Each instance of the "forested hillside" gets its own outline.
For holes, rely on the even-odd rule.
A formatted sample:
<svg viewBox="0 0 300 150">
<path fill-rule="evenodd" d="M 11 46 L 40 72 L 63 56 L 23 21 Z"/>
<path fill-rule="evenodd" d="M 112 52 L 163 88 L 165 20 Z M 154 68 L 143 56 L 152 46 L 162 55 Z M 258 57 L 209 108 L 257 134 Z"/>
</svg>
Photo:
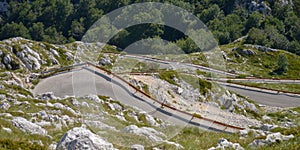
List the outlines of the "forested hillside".
<svg viewBox="0 0 300 150">
<path fill-rule="evenodd" d="M 209 27 L 220 44 L 226 44 L 246 35 L 245 43 L 261 45 L 289 51 L 300 55 L 300 1 L 284 0 L 268 0 L 264 1 L 260 0 L 253 1 L 249 0 L 166 0 L 154 0 L 157 2 L 167 2 L 186 9 L 191 12 L 201 20 Z M 148 0 L 51 0 L 36 0 L 32 1 L 28 0 L 1 0 L 0 7 L 0 40 L 20 36 L 26 38 L 35 40 L 61 44 L 80 40 L 84 34 L 94 22 L 101 18 L 105 14 L 118 8 L 134 3 L 143 2 Z M 166 26 L 151 24 L 144 24 L 128 28 L 121 34 L 110 41 L 110 44 L 123 48 L 140 39 L 150 37 L 159 37 L 169 41 L 175 42 L 187 52 L 201 51 L 195 48 L 189 38 L 185 37 L 182 33 Z"/>
</svg>

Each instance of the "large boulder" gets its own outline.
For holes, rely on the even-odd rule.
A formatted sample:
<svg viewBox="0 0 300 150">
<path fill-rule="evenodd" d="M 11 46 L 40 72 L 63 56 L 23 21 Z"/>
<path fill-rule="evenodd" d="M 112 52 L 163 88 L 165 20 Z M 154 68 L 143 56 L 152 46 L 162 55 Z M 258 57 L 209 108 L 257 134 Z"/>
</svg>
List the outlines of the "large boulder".
<svg viewBox="0 0 300 150">
<path fill-rule="evenodd" d="M 26 132 L 30 134 L 47 135 L 47 131 L 41 127 L 29 121 L 24 118 L 20 117 L 16 117 L 12 120 L 12 124 L 16 127 L 23 131 L 24 132 Z"/>
<path fill-rule="evenodd" d="M 3 62 L 6 66 L 7 65 L 11 64 L 12 60 L 10 56 L 11 55 L 7 55 L 3 57 Z"/>
<path fill-rule="evenodd" d="M 99 136 L 93 133 L 89 130 L 83 127 L 75 127 L 64 134 L 57 146 L 57 150 L 79 150 L 83 149 L 96 150 L 114 150 L 113 145 L 110 143 L 106 141 Z"/>
</svg>

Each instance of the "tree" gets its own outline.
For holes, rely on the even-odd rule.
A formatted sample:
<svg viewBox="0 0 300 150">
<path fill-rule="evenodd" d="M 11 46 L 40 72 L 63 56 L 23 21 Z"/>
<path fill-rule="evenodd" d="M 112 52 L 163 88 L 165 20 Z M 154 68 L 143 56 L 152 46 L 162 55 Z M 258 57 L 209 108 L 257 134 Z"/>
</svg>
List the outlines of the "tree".
<svg viewBox="0 0 300 150">
<path fill-rule="evenodd" d="M 286 50 L 288 49 L 289 43 L 288 39 L 283 35 L 279 33 L 275 26 L 267 26 L 265 30 L 265 35 L 268 39 L 269 46 L 274 48 Z"/>
<path fill-rule="evenodd" d="M 298 0 L 294 1 L 293 1 L 295 9 L 294 7 L 294 10 L 298 17 L 300 17 L 300 1 Z"/>
<path fill-rule="evenodd" d="M 258 28 L 253 28 L 248 32 L 248 36 L 246 42 L 251 44 L 266 45 L 267 43 L 267 39 L 265 35 L 264 30 L 256 29 Z"/>
<path fill-rule="evenodd" d="M 272 16 L 267 16 L 264 22 L 263 21 L 264 27 L 265 28 L 268 26 L 273 26 L 280 32 L 278 33 L 284 34 L 285 32 L 285 27 L 284 23 L 280 20 Z"/>
<path fill-rule="evenodd" d="M 185 38 L 187 39 L 181 39 L 177 41 L 176 42 L 177 46 L 179 47 L 186 53 L 199 52 L 200 50 L 194 41 L 190 38 Z"/>
<path fill-rule="evenodd" d="M 288 70 L 288 63 L 289 65 L 288 60 L 285 54 L 280 54 L 279 57 L 278 62 L 278 66 L 277 70 L 274 71 L 278 74 L 282 74 L 287 72 Z"/>
<path fill-rule="evenodd" d="M 18 23 L 20 24 L 16 23 L 12 22 L 12 23 L 7 24 L 2 27 L 1 30 L 0 39 L 5 39 L 13 37 L 19 37 L 30 38 L 29 32 L 27 28 L 22 24 L 24 23 Z"/>
<path fill-rule="evenodd" d="M 55 15 L 56 24 L 56 28 L 60 30 L 61 31 L 65 29 L 66 27 L 67 22 L 66 22 L 69 17 L 73 12 L 73 4 L 69 1 L 71 0 L 58 0 L 56 3 L 55 8 L 57 11 L 57 13 Z"/>
<path fill-rule="evenodd" d="M 65 37 L 61 34 L 63 33 L 57 31 L 55 27 L 50 27 L 45 30 L 45 35 L 43 37 L 43 41 L 49 42 L 50 43 L 61 44 L 66 42 L 67 41 Z"/>
<path fill-rule="evenodd" d="M 91 27 L 97 20 L 101 18 L 103 14 L 103 10 L 97 8 L 96 5 L 96 1 L 94 0 L 84 0 L 80 1 L 80 4 L 76 12 L 77 14 L 74 15 L 85 18 L 84 21 L 84 27 L 87 29 Z"/>
<path fill-rule="evenodd" d="M 5 22 L 1 15 L 0 16 L 0 26 L 2 26 L 6 23 Z"/>
<path fill-rule="evenodd" d="M 9 8 L 8 22 L 14 22 L 18 23 L 21 22 L 26 26 L 28 27 L 30 24 L 36 20 L 36 16 L 34 12 L 33 13 L 32 8 L 30 4 L 26 2 L 21 3 L 19 2 L 13 1 L 9 3 L 10 7 Z"/>
<path fill-rule="evenodd" d="M 226 32 L 214 31 L 213 33 L 214 37 L 218 40 L 219 44 L 222 44 L 220 45 L 225 44 L 226 44 L 230 42 L 230 33 Z"/>
<path fill-rule="evenodd" d="M 82 18 L 78 21 L 76 20 L 72 21 L 71 30 L 69 32 L 69 36 L 74 38 L 74 39 L 79 41 L 83 35 L 85 31 L 85 29 L 83 25 L 83 18 Z"/>
<path fill-rule="evenodd" d="M 44 33 L 44 24 L 40 22 L 36 23 L 34 23 L 32 27 L 29 29 L 30 33 L 31 36 L 33 40 L 41 41 L 43 39 Z"/>
<path fill-rule="evenodd" d="M 239 16 L 235 14 L 231 14 L 227 16 L 226 16 L 224 20 L 225 28 L 226 26 L 225 30 L 230 34 L 230 42 L 231 42 L 237 39 L 242 36 L 242 33 L 244 29 L 244 24 L 240 17 L 241 16 Z"/>
<path fill-rule="evenodd" d="M 253 12 L 249 17 L 249 18 L 246 23 L 246 31 L 248 31 L 252 28 L 254 27 L 255 28 L 260 28 L 263 21 L 263 15 L 261 13 L 257 12 Z"/>
<path fill-rule="evenodd" d="M 299 42 L 295 41 L 294 41 L 290 42 L 290 44 L 288 50 L 289 52 L 294 53 L 298 55 L 300 55 L 300 46 Z"/>
<path fill-rule="evenodd" d="M 38 21 L 43 23 L 45 26 L 45 28 L 47 28 L 51 26 L 56 22 L 55 18 L 55 14 L 57 14 L 57 9 L 55 9 L 56 3 L 56 1 L 52 0 L 54 1 L 50 1 L 44 2 L 42 6 L 40 6 L 42 10 L 40 11 L 42 11 L 39 17 L 38 16 Z M 39 7 L 35 8 L 39 11 Z M 38 5 L 37 3 L 36 5 Z"/>
<path fill-rule="evenodd" d="M 200 19 L 202 21 L 205 23 L 207 23 L 207 22 L 216 18 L 219 18 L 220 19 L 224 17 L 224 14 L 222 10 L 220 9 L 218 5 L 215 4 L 213 5 L 207 9 L 203 10 L 200 14 L 197 15 Z"/>
<path fill-rule="evenodd" d="M 289 16 L 289 13 L 293 12 L 292 11 L 292 7 L 289 5 L 283 5 L 279 2 L 275 2 L 275 4 L 272 10 L 272 12 L 273 16 L 279 19 L 279 20 L 283 20 Z"/>
</svg>

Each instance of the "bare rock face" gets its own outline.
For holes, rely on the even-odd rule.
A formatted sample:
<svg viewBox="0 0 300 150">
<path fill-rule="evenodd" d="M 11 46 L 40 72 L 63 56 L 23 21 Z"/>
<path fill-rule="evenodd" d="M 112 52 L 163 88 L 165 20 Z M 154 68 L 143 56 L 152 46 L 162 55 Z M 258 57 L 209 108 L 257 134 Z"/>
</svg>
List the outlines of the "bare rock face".
<svg viewBox="0 0 300 150">
<path fill-rule="evenodd" d="M 110 143 L 104 140 L 100 137 L 89 130 L 83 127 L 75 127 L 64 134 L 57 146 L 56 150 L 79 150 L 83 149 L 96 150 L 114 150 L 113 145 Z"/>
<path fill-rule="evenodd" d="M 30 134 L 36 134 L 43 135 L 47 135 L 47 131 L 41 127 L 29 121 L 24 118 L 20 117 L 16 117 L 12 120 L 12 124 L 21 130 Z"/>
<path fill-rule="evenodd" d="M 41 67 L 40 61 L 41 61 L 40 55 L 38 53 L 31 49 L 27 46 L 21 46 L 23 47 L 23 51 L 17 53 L 17 55 L 29 70 L 39 70 Z"/>
<path fill-rule="evenodd" d="M 248 11 L 250 13 L 257 11 L 261 13 L 267 15 L 265 14 L 269 14 L 271 13 L 271 9 L 265 2 L 261 1 L 258 2 L 258 3 L 255 1 L 253 1 L 249 4 Z"/>
</svg>

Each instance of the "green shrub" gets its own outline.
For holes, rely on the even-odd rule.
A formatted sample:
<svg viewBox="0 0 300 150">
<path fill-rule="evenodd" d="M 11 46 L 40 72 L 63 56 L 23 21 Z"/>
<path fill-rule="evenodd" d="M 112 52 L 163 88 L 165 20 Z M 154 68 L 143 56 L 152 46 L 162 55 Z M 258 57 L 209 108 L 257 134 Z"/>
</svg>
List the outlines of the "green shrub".
<svg viewBox="0 0 300 150">
<path fill-rule="evenodd" d="M 244 74 L 241 74 L 236 77 L 237 78 L 246 78 L 248 76 Z"/>
<path fill-rule="evenodd" d="M 159 73 L 158 77 L 161 79 L 166 81 L 170 83 L 171 84 L 179 86 L 179 84 L 174 81 L 174 77 L 175 78 L 179 79 L 178 74 L 176 71 L 172 70 L 167 70 L 169 71 L 164 70 L 160 70 Z"/>
<path fill-rule="evenodd" d="M 202 79 L 199 79 L 199 89 L 200 93 L 204 95 L 208 93 L 210 89 L 211 91 L 212 88 L 212 83 Z"/>
</svg>

